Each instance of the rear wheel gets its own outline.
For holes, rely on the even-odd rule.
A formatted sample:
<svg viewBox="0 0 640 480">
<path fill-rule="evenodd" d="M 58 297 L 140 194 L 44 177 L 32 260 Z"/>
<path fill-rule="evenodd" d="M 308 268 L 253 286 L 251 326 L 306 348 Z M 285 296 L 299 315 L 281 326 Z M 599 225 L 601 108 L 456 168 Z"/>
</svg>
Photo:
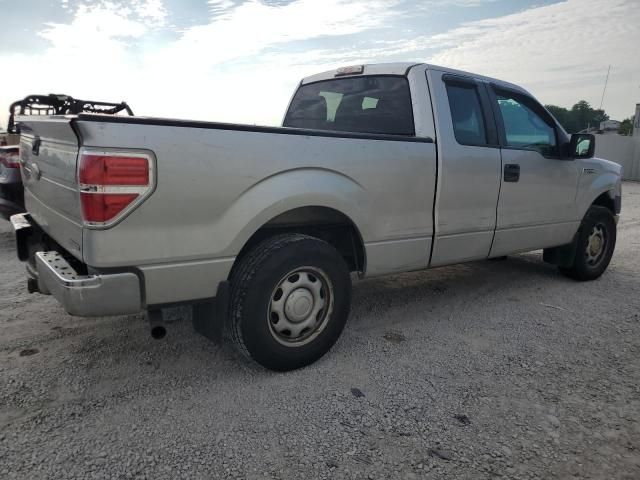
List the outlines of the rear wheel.
<svg viewBox="0 0 640 480">
<path fill-rule="evenodd" d="M 607 268 L 614 252 L 616 240 L 616 224 L 613 215 L 609 209 L 601 206 L 591 206 L 584 217 L 575 240 L 576 244 L 574 263 L 569 267 L 558 267 L 562 273 L 571 278 L 582 281 L 595 279 L 602 275 Z"/>
<path fill-rule="evenodd" d="M 349 272 L 346 263 L 335 248 L 322 240 L 301 234 L 287 234 L 272 237 L 260 243 L 239 260 L 231 275 L 230 318 L 230 335 L 238 349 L 245 355 L 267 368 L 282 371 L 300 368 L 313 362 L 325 354 L 335 343 L 344 327 L 350 310 L 351 284 Z"/>
</svg>

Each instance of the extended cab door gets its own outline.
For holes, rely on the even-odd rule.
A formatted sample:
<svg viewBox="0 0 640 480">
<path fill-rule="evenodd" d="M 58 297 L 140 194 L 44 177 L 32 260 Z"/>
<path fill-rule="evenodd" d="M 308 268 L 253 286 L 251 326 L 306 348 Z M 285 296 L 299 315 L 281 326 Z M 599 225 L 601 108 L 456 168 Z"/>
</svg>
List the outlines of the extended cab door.
<svg viewBox="0 0 640 480">
<path fill-rule="evenodd" d="M 562 145 L 566 140 L 563 133 L 546 110 L 531 97 L 519 91 L 494 85 L 488 87 L 495 113 L 502 150 L 502 170 L 500 195 L 497 212 L 497 226 L 491 256 L 499 256 L 520 251 L 526 251 L 569 243 L 578 227 L 576 216 L 576 198 L 579 174 L 577 163 L 561 155 Z"/>
<path fill-rule="evenodd" d="M 489 255 L 496 222 L 496 208 L 499 193 L 501 170 L 500 150 L 489 98 L 483 83 L 471 77 L 450 74 L 435 70 L 427 70 L 433 101 L 434 112 L 437 119 L 438 177 L 436 204 L 434 211 L 435 229 L 435 238 L 430 265 L 435 266 L 485 258 Z"/>
</svg>

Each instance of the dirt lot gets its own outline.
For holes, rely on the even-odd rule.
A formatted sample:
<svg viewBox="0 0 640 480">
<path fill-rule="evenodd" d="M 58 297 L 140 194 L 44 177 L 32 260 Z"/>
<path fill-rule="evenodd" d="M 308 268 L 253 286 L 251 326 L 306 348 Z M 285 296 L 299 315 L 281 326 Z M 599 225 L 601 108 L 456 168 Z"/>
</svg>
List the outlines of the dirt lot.
<svg viewBox="0 0 640 480">
<path fill-rule="evenodd" d="M 512 256 L 506 261 L 476 263 L 355 283 L 353 314 L 342 337 L 329 355 L 311 367 L 288 374 L 275 374 L 246 363 L 227 346 L 217 347 L 193 332 L 188 320 L 174 320 L 164 341 L 151 340 L 143 316 L 90 319 L 68 317 L 52 298 L 26 294 L 23 266 L 15 259 L 9 224 L 0 223 L 0 478 L 147 478 L 151 479 L 200 478 L 399 478 L 549 478 L 640 479 L 640 184 L 626 183 L 616 252 L 610 270 L 598 281 L 578 284 L 559 275 L 553 267 L 542 263 L 540 253 Z"/>
</svg>

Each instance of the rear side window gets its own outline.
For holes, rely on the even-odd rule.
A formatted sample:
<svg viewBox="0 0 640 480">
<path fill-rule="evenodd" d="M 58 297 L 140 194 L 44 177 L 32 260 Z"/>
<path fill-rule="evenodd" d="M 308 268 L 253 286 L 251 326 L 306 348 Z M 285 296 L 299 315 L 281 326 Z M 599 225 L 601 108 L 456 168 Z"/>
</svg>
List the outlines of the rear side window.
<svg viewBox="0 0 640 480">
<path fill-rule="evenodd" d="M 487 133 L 479 96 L 477 88 L 473 85 L 446 84 L 447 92 L 453 125 L 454 134 L 458 143 L 465 145 L 487 145 Z"/>
<path fill-rule="evenodd" d="M 409 86 L 406 77 L 386 76 L 365 76 L 328 80 L 301 86 L 296 93 L 285 118 L 284 126 L 289 127 L 348 132 L 415 136 L 415 133 Z"/>
</svg>

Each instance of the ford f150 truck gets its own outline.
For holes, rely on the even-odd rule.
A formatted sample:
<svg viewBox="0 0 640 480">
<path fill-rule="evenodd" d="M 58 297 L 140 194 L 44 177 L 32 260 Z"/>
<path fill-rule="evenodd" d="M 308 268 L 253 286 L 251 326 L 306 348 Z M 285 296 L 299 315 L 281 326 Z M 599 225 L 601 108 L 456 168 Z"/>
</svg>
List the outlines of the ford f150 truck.
<svg viewBox="0 0 640 480">
<path fill-rule="evenodd" d="M 211 338 L 230 337 L 242 353 L 271 370 L 289 370 L 309 364 L 327 352 L 338 338 L 349 315 L 352 273 L 361 277 L 404 272 L 543 249 L 545 261 L 558 265 L 561 272 L 579 281 L 600 277 L 612 257 L 621 202 L 620 165 L 593 157 L 594 136 L 583 134 L 568 135 L 557 122 L 526 90 L 504 81 L 426 64 L 386 64 L 348 67 L 303 79 L 291 100 L 281 128 L 140 117 L 123 117 L 88 114 L 18 118 L 22 131 L 20 157 L 27 213 L 13 216 L 19 258 L 27 263 L 30 290 L 53 295 L 71 315 L 98 316 L 148 312 L 154 337 L 164 335 L 161 310 L 170 305 L 192 304 L 195 329 Z"/>
</svg>

